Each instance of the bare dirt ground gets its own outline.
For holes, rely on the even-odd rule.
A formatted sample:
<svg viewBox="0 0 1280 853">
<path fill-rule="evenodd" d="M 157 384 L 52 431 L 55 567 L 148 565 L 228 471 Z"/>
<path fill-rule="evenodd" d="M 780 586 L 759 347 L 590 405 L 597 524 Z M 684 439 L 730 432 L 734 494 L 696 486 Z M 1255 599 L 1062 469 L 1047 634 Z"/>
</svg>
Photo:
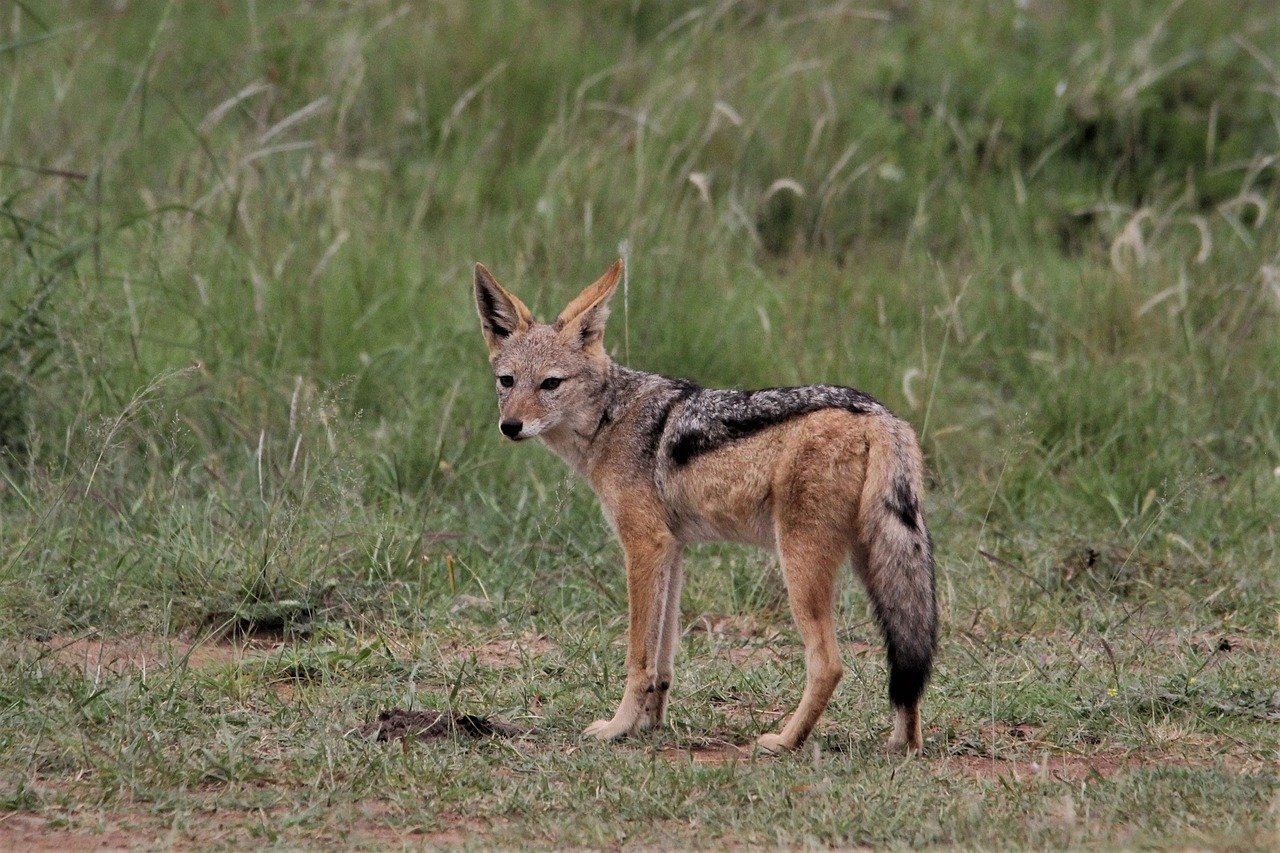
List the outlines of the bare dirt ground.
<svg viewBox="0 0 1280 853">
<path fill-rule="evenodd" d="M 39 815 L 21 812 L 12 812 L 0 816 L 0 849 L 8 850 L 43 851 L 126 850 L 158 840 L 151 833 L 141 834 L 134 830 L 123 828 L 118 821 L 107 821 L 92 829 L 78 830 L 59 825 L 52 819 Z"/>
<path fill-rule="evenodd" d="M 474 657 L 478 664 L 488 667 L 498 668 L 516 665 L 530 658 L 538 658 L 557 651 L 558 647 L 550 640 L 544 636 L 532 633 L 524 633 L 514 637 L 497 638 L 476 644 L 453 640 L 441 644 L 440 651 L 443 657 L 448 660 L 461 659 Z"/>
<path fill-rule="evenodd" d="M 56 635 L 41 644 L 43 651 L 63 666 L 80 670 L 89 678 L 105 673 L 116 675 L 184 664 L 192 668 L 236 664 L 255 651 L 262 649 L 260 645 L 212 640 L 188 640 L 147 635 L 104 638 L 93 635 L 77 637 Z"/>
</svg>

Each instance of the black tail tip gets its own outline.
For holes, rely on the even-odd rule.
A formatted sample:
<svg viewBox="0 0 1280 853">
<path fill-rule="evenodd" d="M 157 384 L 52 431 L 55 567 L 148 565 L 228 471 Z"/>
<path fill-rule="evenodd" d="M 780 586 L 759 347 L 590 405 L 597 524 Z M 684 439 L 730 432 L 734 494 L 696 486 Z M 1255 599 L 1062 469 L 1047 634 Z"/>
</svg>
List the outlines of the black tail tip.
<svg viewBox="0 0 1280 853">
<path fill-rule="evenodd" d="M 917 704 L 930 678 L 932 668 L 930 659 L 905 664 L 897 661 L 890 661 L 889 684 L 889 697 L 892 705 L 902 707 L 912 707 Z"/>
</svg>

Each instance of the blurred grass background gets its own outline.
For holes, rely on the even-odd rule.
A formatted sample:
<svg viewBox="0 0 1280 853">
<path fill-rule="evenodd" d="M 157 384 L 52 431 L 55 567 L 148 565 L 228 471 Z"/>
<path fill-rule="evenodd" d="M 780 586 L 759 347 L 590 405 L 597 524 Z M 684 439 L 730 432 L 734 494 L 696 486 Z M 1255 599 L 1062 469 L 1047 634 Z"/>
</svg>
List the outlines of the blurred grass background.
<svg viewBox="0 0 1280 853">
<path fill-rule="evenodd" d="M 1112 639 L 1137 623 L 1194 631 L 1225 626 L 1271 642 L 1277 630 L 1280 409 L 1280 17 L 1271 3 L 1222 0 L 1171 2 L 559 2 L 37 2 L 16 0 L 0 12 L 0 626 L 10 639 L 93 630 L 174 632 L 255 620 L 344 631 L 437 630 L 460 593 L 488 599 L 519 619 L 609 624 L 625 601 L 616 552 L 591 494 L 545 451 L 499 443 L 488 370 L 469 292 L 470 264 L 480 259 L 545 318 L 626 249 L 629 289 L 614 308 L 609 345 L 629 365 L 737 387 L 837 381 L 871 392 L 916 426 L 927 450 L 945 636 L 1087 629 Z M 777 608 L 758 555 L 711 547 L 694 555 L 686 614 Z M 955 656 L 939 690 L 973 676 Z M 848 617 L 865 626 L 864 604 L 850 583 Z"/>
<path fill-rule="evenodd" d="M 490 591 L 525 587 L 529 571 L 505 558 L 548 511 L 563 474 L 544 454 L 500 446 L 467 284 L 471 262 L 485 259 L 545 317 L 629 245 L 629 289 L 610 335 L 615 353 L 633 365 L 736 386 L 832 381 L 867 389 L 914 422 L 926 438 L 943 562 L 974 590 L 973 542 L 1000 539 L 1044 576 L 1080 536 L 1145 551 L 1184 585 L 1257 584 L 1274 546 L 1280 423 L 1276 201 L 1280 18 L 1251 3 L 714 4 L 346 3 L 16 4 L 6 17 L 1 157 L 5 488 L 7 609 L 41 624 L 102 622 L 126 603 L 177 604 L 181 619 L 196 618 L 210 595 L 238 597 L 380 572 L 417 577 L 424 530 L 463 531 L 490 550 L 470 553 Z M 604 537 L 583 488 L 568 499 L 594 541 Z"/>
</svg>

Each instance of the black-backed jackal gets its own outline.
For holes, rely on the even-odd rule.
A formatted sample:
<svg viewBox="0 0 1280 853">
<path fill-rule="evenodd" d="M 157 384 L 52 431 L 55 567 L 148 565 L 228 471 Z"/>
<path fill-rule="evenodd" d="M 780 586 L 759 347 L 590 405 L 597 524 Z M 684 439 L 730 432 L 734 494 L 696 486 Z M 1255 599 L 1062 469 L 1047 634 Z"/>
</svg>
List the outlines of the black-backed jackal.
<svg viewBox="0 0 1280 853">
<path fill-rule="evenodd" d="M 826 385 L 749 391 L 704 389 L 691 382 L 633 370 L 613 362 L 602 345 L 609 300 L 621 275 L 621 260 L 571 302 L 551 324 L 542 324 L 480 264 L 475 265 L 475 299 L 497 386 L 501 433 L 515 441 L 537 436 L 590 482 L 625 552 L 629 613 L 625 691 L 613 719 L 592 722 L 584 734 L 610 740 L 662 724 L 678 641 L 684 543 L 723 540 L 751 543 L 777 551 L 793 615 L 805 646 L 807 678 L 801 702 L 780 733 L 760 736 L 758 744 L 773 753 L 798 748 L 814 727 L 842 675 L 833 612 L 836 579 L 842 561 L 851 556 L 887 641 L 890 699 L 896 713 L 890 746 L 911 751 L 921 749 L 919 699 L 931 672 L 937 629 L 932 542 L 921 511 L 922 459 L 913 430 L 870 396 L 849 388 Z"/>
</svg>

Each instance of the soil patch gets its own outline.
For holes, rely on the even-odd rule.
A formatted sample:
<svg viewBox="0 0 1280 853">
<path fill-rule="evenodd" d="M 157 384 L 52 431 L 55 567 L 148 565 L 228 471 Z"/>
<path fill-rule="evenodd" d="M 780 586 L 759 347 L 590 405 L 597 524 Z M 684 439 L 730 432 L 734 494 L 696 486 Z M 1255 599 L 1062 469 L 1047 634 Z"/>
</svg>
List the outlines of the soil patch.
<svg viewBox="0 0 1280 853">
<path fill-rule="evenodd" d="M 504 668 L 518 665 L 528 660 L 540 658 L 559 650 L 556 644 L 544 636 L 533 634 L 523 634 L 516 637 L 495 638 L 481 643 L 471 643 L 455 640 L 442 643 L 440 648 L 443 657 L 447 659 L 473 658 L 481 665 L 492 668 Z"/>
<path fill-rule="evenodd" d="M 475 737 L 499 736 L 504 737 L 519 737 L 534 734 L 535 729 L 481 716 L 433 710 L 408 711 L 397 708 L 380 711 L 376 720 L 357 729 L 361 736 L 381 742 L 396 740 L 421 740 L 438 739 L 460 735 Z"/>
<path fill-rule="evenodd" d="M 32 851 L 79 851 L 130 850 L 154 839 L 150 836 L 128 831 L 111 823 L 95 832 L 86 832 L 53 825 L 49 819 L 34 813 L 12 812 L 0 818 L 0 849 Z"/>
<path fill-rule="evenodd" d="M 81 670 L 87 674 L 106 673 L 121 675 L 175 666 L 184 662 L 191 669 L 238 663 L 244 656 L 244 649 L 236 645 L 205 641 L 189 642 L 179 639 L 145 635 L 126 637 L 70 637 L 55 635 L 42 644 L 55 661 L 62 666 Z"/>
</svg>

